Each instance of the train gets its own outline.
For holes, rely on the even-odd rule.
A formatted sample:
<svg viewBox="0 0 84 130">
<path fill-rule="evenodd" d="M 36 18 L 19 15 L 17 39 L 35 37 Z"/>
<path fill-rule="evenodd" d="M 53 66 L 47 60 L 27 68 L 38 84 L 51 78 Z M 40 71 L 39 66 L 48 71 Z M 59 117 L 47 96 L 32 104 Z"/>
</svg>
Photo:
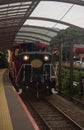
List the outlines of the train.
<svg viewBox="0 0 84 130">
<path fill-rule="evenodd" d="M 52 88 L 54 89 L 56 86 L 56 78 L 52 62 L 52 54 L 47 50 L 48 46 L 46 44 L 37 42 L 33 43 L 34 42 L 28 42 L 26 43 L 21 43 L 13 45 L 10 57 L 10 61 L 9 74 L 11 78 L 14 82 L 16 87 L 16 89 L 18 92 L 19 93 L 26 93 L 26 92 L 34 94 L 38 97 L 41 95 L 48 96 L 52 94 Z"/>
</svg>

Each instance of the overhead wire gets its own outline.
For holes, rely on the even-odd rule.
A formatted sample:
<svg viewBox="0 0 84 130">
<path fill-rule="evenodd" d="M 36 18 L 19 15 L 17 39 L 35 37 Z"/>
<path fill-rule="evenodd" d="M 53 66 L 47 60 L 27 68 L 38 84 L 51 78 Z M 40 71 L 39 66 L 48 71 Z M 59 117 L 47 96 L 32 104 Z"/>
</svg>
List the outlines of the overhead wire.
<svg viewBox="0 0 84 130">
<path fill-rule="evenodd" d="M 72 4 L 65 13 L 59 20 L 60 21 L 67 15 L 72 8 L 73 8 L 74 4 Z M 52 29 L 57 26 L 58 23 L 56 23 L 52 28 Z M 47 34 L 51 31 L 49 31 L 45 34 Z"/>
<path fill-rule="evenodd" d="M 73 3 L 71 6 L 66 12 L 59 20 L 61 21 L 69 12 L 73 7 L 74 5 Z M 56 23 L 52 28 L 56 26 L 58 23 Z"/>
</svg>

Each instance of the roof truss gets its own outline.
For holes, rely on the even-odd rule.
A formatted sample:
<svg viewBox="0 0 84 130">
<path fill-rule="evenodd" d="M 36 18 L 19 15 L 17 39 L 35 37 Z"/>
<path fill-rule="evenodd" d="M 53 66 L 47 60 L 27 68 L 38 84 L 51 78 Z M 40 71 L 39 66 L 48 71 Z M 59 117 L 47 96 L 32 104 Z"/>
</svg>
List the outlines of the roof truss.
<svg viewBox="0 0 84 130">
<path fill-rule="evenodd" d="M 36 7 L 41 0 L 5 0 L 0 0 L 0 49 L 4 49 L 11 48 L 12 45 L 14 41 L 21 39 L 22 41 L 22 37 L 24 41 L 24 39 L 33 41 L 37 39 L 38 40 L 45 41 L 43 42 L 49 43 L 50 40 L 48 39 L 51 39 L 56 35 L 59 30 L 56 30 L 48 28 L 35 26 L 23 26 L 24 23 L 26 19 L 39 20 L 54 22 L 63 24 L 68 25 L 72 27 L 77 28 L 81 30 L 83 28 L 80 28 L 74 25 L 64 22 L 60 21 L 60 20 L 44 18 L 36 17 L 30 17 L 30 15 L 32 12 Z M 53 0 L 52 1 L 61 2 L 77 4 L 83 6 L 84 6 L 84 1 L 82 0 Z M 29 28 L 33 29 L 33 31 L 28 31 L 20 30 L 24 28 L 30 29 Z M 40 32 L 35 32 L 36 29 L 40 30 Z M 53 36 L 48 34 L 47 32 L 48 32 L 54 35 Z M 44 30 L 46 30 L 46 33 L 43 33 Z M 47 1 L 51 1 L 52 0 L 46 0 Z M 29 35 L 27 37 L 27 34 L 31 34 Z M 46 1 L 45 0 L 42 0 L 42 1 Z M 30 36 L 31 35 L 33 36 Z"/>
<path fill-rule="evenodd" d="M 6 49 L 4 48 L 8 49 L 5 46 L 6 42 L 8 46 L 8 48 L 10 48 L 15 38 L 16 34 L 22 26 L 25 21 L 30 15 L 35 8 L 39 2 L 41 0 L 10 0 L 12 1 L 8 0 L 0 0 L 0 46 L 1 50 L 2 48 Z"/>
</svg>

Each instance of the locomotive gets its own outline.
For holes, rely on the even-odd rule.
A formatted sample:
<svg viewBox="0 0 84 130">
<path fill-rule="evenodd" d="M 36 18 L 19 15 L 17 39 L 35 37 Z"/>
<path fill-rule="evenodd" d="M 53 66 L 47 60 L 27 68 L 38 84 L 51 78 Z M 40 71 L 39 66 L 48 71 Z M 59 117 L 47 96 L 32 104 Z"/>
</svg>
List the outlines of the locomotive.
<svg viewBox="0 0 84 130">
<path fill-rule="evenodd" d="M 50 52 L 48 51 L 47 50 L 47 45 L 46 45 L 42 43 L 34 43 L 28 42 L 30 43 L 26 43 L 18 44 L 13 46 L 11 56 L 9 73 L 16 85 L 16 88 L 20 94 L 21 91 L 21 93 L 30 92 L 34 94 L 38 97 L 43 94 L 44 95 L 51 95 L 52 93 L 52 88 L 55 88 L 56 82 L 56 80 L 52 63 L 52 56 Z"/>
</svg>

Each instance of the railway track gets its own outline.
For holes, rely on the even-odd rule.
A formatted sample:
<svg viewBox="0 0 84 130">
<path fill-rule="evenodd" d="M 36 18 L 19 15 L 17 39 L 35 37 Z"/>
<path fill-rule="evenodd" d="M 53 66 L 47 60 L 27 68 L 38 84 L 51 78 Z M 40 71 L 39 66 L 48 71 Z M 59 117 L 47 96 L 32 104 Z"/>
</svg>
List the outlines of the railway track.
<svg viewBox="0 0 84 130">
<path fill-rule="evenodd" d="M 83 109 L 84 109 L 84 103 L 81 99 L 81 101 L 78 99 L 74 97 L 71 97 L 67 94 L 62 93 L 61 96 L 70 101 L 71 99 L 74 104 L 75 102 L 75 104 Z"/>
<path fill-rule="evenodd" d="M 36 99 L 31 100 L 27 99 L 29 100 L 25 100 L 25 98 L 23 98 L 24 103 L 25 103 L 33 117 L 38 125 L 40 129 L 41 130 L 84 130 L 76 123 L 61 111 L 57 108 L 48 102 L 49 101 L 43 100 L 34 100 Z"/>
</svg>

